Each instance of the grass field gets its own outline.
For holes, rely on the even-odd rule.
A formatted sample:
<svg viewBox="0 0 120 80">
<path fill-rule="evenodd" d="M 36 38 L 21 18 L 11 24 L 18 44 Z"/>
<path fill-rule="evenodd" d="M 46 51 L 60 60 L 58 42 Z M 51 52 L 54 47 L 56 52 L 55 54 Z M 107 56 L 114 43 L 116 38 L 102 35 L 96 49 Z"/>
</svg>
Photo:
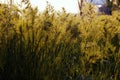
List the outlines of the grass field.
<svg viewBox="0 0 120 80">
<path fill-rule="evenodd" d="M 38 12 L 36 8 L 29 7 L 26 9 L 19 11 L 17 10 L 15 6 L 10 10 L 8 8 L 4 7 L 0 8 L 0 80 L 56 80 L 119 80 L 120 78 L 120 12 L 118 11 L 113 11 L 113 15 L 112 16 L 102 15 L 98 16 L 94 15 L 85 17 L 81 17 L 77 15 L 71 14 L 66 13 L 64 8 L 62 12 L 57 12 L 51 7 L 53 6 L 48 5 L 45 11 L 41 13 Z"/>
</svg>

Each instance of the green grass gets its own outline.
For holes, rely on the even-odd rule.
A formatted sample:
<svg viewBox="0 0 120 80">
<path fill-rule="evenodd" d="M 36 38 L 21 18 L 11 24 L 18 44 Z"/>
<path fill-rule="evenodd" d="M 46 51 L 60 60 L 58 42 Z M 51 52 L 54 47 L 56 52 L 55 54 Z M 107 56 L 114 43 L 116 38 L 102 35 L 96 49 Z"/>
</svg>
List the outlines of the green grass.
<svg viewBox="0 0 120 80">
<path fill-rule="evenodd" d="M 93 18 L 85 18 L 84 20 L 80 18 L 80 16 L 75 15 L 71 14 L 67 14 L 63 9 L 63 12 L 55 12 L 49 5 L 48 8 L 42 13 L 38 13 L 36 8 L 28 7 L 30 8 L 23 10 L 25 11 L 21 14 L 24 16 L 14 16 L 12 12 L 10 18 L 9 22 L 5 22 L 7 19 L 7 14 L 3 15 L 2 11 L 0 14 L 4 16 L 0 18 L 5 21 L 0 22 L 0 80 L 17 80 L 15 79 L 22 80 L 119 80 L 120 78 L 120 16 L 119 12 L 115 11 L 114 11 L 112 16 L 103 15 L 99 16 L 93 16 Z"/>
</svg>

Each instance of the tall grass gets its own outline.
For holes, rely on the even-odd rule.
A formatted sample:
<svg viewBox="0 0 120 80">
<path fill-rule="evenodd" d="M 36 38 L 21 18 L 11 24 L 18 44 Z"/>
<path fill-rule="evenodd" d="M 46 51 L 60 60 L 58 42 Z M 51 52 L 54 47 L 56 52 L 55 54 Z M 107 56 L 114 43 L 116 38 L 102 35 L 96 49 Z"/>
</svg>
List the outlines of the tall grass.
<svg viewBox="0 0 120 80">
<path fill-rule="evenodd" d="M 119 12 L 113 12 L 113 16 L 104 16 L 106 15 L 99 16 L 95 16 L 91 19 L 87 18 L 83 20 L 78 15 L 70 14 L 66 13 L 64 8 L 62 12 L 58 12 L 54 11 L 53 7 L 49 5 L 48 5 L 43 13 L 39 13 L 37 12 L 37 8 L 27 7 L 29 8 L 23 10 L 22 16 L 16 17 L 18 16 L 14 16 L 11 12 L 10 20 L 8 22 L 4 21 L 7 20 L 7 13 L 5 16 L 2 12 L 3 9 L 1 9 L 0 15 L 4 15 L 1 17 L 2 21 L 0 24 L 0 80 L 17 80 L 15 79 L 24 80 L 119 80 L 120 78 L 120 42 L 120 16 Z"/>
</svg>

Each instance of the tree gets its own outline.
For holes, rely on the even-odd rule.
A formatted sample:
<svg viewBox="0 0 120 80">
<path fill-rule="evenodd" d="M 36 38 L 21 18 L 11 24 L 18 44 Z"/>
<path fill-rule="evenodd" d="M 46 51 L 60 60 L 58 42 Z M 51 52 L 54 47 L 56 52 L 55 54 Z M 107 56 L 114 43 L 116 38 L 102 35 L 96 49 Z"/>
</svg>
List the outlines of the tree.
<svg viewBox="0 0 120 80">
<path fill-rule="evenodd" d="M 110 8 L 112 9 L 110 10 L 113 10 L 117 8 L 118 9 L 120 5 L 120 0 L 106 0 L 106 5 Z"/>
<path fill-rule="evenodd" d="M 100 13 L 104 14 L 103 13 L 107 15 L 111 15 L 112 14 L 112 10 L 118 9 L 116 10 L 118 10 L 120 6 L 120 0 L 101 0 L 103 1 L 98 0 L 99 2 L 96 1 L 96 0 L 78 0 L 78 4 L 81 17 L 82 16 L 86 16 L 87 13 L 87 15 L 90 14 L 91 16 L 91 13 L 95 13 L 97 10 L 95 9 L 98 9 L 98 13 L 97 11 L 98 15 L 99 13 L 102 14 Z M 101 7 L 97 7 L 96 4 L 97 6 L 97 2 L 98 4 L 101 3 Z"/>
<path fill-rule="evenodd" d="M 80 10 L 80 15 L 82 15 L 83 14 L 82 10 L 83 6 L 83 0 L 79 0 L 81 1 L 78 0 L 79 10 Z"/>
<path fill-rule="evenodd" d="M 114 4 L 118 6 L 120 5 L 120 0 L 113 0 Z"/>
</svg>

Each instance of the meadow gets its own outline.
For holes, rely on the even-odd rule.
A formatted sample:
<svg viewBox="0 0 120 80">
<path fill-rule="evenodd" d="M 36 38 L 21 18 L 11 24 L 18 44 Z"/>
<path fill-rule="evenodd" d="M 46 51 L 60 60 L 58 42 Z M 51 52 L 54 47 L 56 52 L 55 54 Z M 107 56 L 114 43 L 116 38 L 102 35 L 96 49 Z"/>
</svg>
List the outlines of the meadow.
<svg viewBox="0 0 120 80">
<path fill-rule="evenodd" d="M 66 13 L 65 9 L 61 12 L 56 12 L 52 6 L 49 4 L 44 12 L 39 12 L 37 9 L 30 6 L 27 8 L 20 10 L 15 6 L 13 6 L 10 8 L 6 5 L 2 5 L 4 6 L 0 6 L 0 80 L 120 80 L 120 11 L 113 11 L 113 15 L 87 15 L 86 17 L 82 17 L 77 14 Z"/>
</svg>

